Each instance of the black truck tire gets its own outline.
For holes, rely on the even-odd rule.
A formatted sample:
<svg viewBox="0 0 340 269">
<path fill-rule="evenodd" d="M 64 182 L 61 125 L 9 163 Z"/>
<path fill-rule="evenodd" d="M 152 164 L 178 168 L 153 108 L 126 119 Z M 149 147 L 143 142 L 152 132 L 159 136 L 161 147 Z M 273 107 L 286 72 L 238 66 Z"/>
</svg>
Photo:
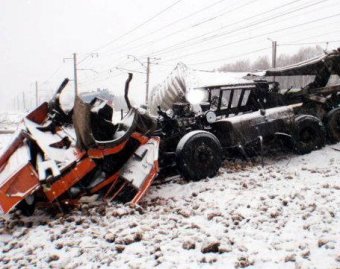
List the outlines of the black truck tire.
<svg viewBox="0 0 340 269">
<path fill-rule="evenodd" d="M 295 118 L 295 126 L 293 135 L 294 149 L 298 154 L 306 154 L 316 149 L 322 148 L 325 144 L 326 140 L 326 135 L 324 126 L 321 121 L 317 117 L 309 115 L 300 115 Z"/>
<path fill-rule="evenodd" d="M 177 166 L 182 176 L 187 179 L 197 181 L 209 177 L 215 176 L 219 169 L 221 165 L 222 161 L 222 148 L 220 143 L 216 136 L 206 131 L 192 131 L 182 137 L 177 146 L 176 151 L 176 160 Z"/>
<path fill-rule="evenodd" d="M 16 206 L 21 212 L 24 216 L 29 216 L 33 215 L 33 214 L 35 210 L 36 201 L 34 196 L 32 195 L 30 195 L 23 200 Z"/>
<path fill-rule="evenodd" d="M 335 143 L 340 141 L 340 108 L 336 108 L 328 112 L 325 118 L 325 124 L 328 137 L 331 142 Z"/>
</svg>

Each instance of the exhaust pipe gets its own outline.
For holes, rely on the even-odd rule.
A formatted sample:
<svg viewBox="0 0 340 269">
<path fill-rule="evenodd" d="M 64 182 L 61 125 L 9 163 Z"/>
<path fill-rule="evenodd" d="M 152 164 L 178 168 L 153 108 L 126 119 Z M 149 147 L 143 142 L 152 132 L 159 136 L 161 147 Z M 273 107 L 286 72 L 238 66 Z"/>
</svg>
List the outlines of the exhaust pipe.
<svg viewBox="0 0 340 269">
<path fill-rule="evenodd" d="M 131 104 L 128 97 L 129 86 L 131 79 L 132 81 L 133 75 L 132 73 L 128 73 L 128 76 L 129 74 L 127 81 L 126 79 L 125 87 L 124 96 L 128 109 L 131 109 Z"/>
</svg>

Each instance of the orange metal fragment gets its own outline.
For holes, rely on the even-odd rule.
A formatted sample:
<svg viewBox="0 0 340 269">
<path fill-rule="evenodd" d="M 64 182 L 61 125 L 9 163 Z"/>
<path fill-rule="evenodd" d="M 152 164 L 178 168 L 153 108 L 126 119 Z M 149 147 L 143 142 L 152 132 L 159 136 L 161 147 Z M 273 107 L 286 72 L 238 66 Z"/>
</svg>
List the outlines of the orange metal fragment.
<svg viewBox="0 0 340 269">
<path fill-rule="evenodd" d="M 117 172 L 93 188 L 91 189 L 91 193 L 95 193 L 97 192 L 109 184 L 114 182 L 118 179 L 120 175 L 119 176 L 119 172 Z"/>
<path fill-rule="evenodd" d="M 149 140 L 149 138 L 145 136 L 140 133 L 135 132 L 131 134 L 131 137 L 137 140 L 142 144 L 146 144 Z"/>
<path fill-rule="evenodd" d="M 5 214 L 8 212 L 27 196 L 31 194 L 40 187 L 40 183 L 36 172 L 32 165 L 29 163 L 23 167 L 10 178 L 4 185 L 0 187 L 0 212 L 2 208 Z"/>
<path fill-rule="evenodd" d="M 87 151 L 90 158 L 99 159 L 104 158 L 105 156 L 114 154 L 119 152 L 124 149 L 125 146 L 127 142 L 127 140 L 122 143 L 118 145 L 117 146 L 112 148 L 96 149 L 90 149 Z"/>
<path fill-rule="evenodd" d="M 57 198 L 72 187 L 72 186 L 78 182 L 91 171 L 96 167 L 96 163 L 91 159 L 90 158 L 86 158 L 77 163 L 76 167 L 71 170 L 65 175 L 60 178 L 55 182 L 54 182 L 50 188 L 44 190 L 44 192 L 50 202 L 54 201 Z"/>
<path fill-rule="evenodd" d="M 48 103 L 44 102 L 44 103 L 39 106 L 39 107 L 34 110 L 29 114 L 25 117 L 28 119 L 38 124 L 39 124 L 43 123 L 46 119 L 48 114 Z"/>
</svg>

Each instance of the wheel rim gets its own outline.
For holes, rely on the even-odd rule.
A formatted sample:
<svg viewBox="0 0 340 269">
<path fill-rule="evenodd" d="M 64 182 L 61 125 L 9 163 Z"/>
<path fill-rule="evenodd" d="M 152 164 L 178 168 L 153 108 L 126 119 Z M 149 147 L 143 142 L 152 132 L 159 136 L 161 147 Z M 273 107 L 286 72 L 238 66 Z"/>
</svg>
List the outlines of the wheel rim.
<svg viewBox="0 0 340 269">
<path fill-rule="evenodd" d="M 177 152 L 177 164 L 182 174 L 189 179 L 195 180 L 199 180 L 207 177 L 211 177 L 215 175 L 217 171 L 221 164 L 221 152 L 219 144 L 210 137 L 204 136 L 194 136 L 186 142 L 181 150 Z"/>
<path fill-rule="evenodd" d="M 196 147 L 196 149 L 194 153 L 194 161 L 198 163 L 197 164 L 205 166 L 210 166 L 214 158 L 213 153 L 211 148 L 204 143 L 201 143 L 200 145 Z"/>
<path fill-rule="evenodd" d="M 340 115 L 337 115 L 335 123 L 335 130 L 338 132 L 340 132 Z"/>
<path fill-rule="evenodd" d="M 312 129 L 313 128 L 304 128 L 300 133 L 300 141 L 304 143 L 305 144 L 309 144 L 315 140 L 313 140 L 314 136 L 313 135 L 314 133 Z"/>
</svg>

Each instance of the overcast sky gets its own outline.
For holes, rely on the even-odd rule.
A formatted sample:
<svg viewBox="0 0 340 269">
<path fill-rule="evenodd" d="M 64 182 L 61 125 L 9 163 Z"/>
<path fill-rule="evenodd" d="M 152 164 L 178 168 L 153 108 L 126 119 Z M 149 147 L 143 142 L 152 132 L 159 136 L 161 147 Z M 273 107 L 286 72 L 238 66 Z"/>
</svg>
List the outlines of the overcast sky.
<svg viewBox="0 0 340 269">
<path fill-rule="evenodd" d="M 144 64 L 147 56 L 158 58 L 157 63 L 151 66 L 151 85 L 163 80 L 179 60 L 197 69 L 212 69 L 233 61 L 246 58 L 255 59 L 262 55 L 271 55 L 271 43 L 268 38 L 278 41 L 278 53 L 292 54 L 302 46 L 312 46 L 317 41 L 321 47 L 326 48 L 326 41 L 337 41 L 328 43 L 328 49 L 340 47 L 340 0 L 190 0 L 55 0 L 0 0 L 0 100 L 1 110 L 14 109 L 14 99 L 20 97 L 25 93 L 27 103 L 32 102 L 27 96 L 33 96 L 34 82 L 38 80 L 40 96 L 56 89 L 65 77 L 73 78 L 72 61 L 62 59 L 72 57 L 72 53 L 77 53 L 79 64 L 79 91 L 86 91 L 102 88 L 107 88 L 120 95 L 127 75 L 124 69 L 136 71 L 131 90 L 132 97 L 139 102 L 143 99 L 145 90 Z M 127 55 L 134 55 L 139 61 L 135 60 Z M 69 90 L 74 86 L 70 83 Z"/>
</svg>

